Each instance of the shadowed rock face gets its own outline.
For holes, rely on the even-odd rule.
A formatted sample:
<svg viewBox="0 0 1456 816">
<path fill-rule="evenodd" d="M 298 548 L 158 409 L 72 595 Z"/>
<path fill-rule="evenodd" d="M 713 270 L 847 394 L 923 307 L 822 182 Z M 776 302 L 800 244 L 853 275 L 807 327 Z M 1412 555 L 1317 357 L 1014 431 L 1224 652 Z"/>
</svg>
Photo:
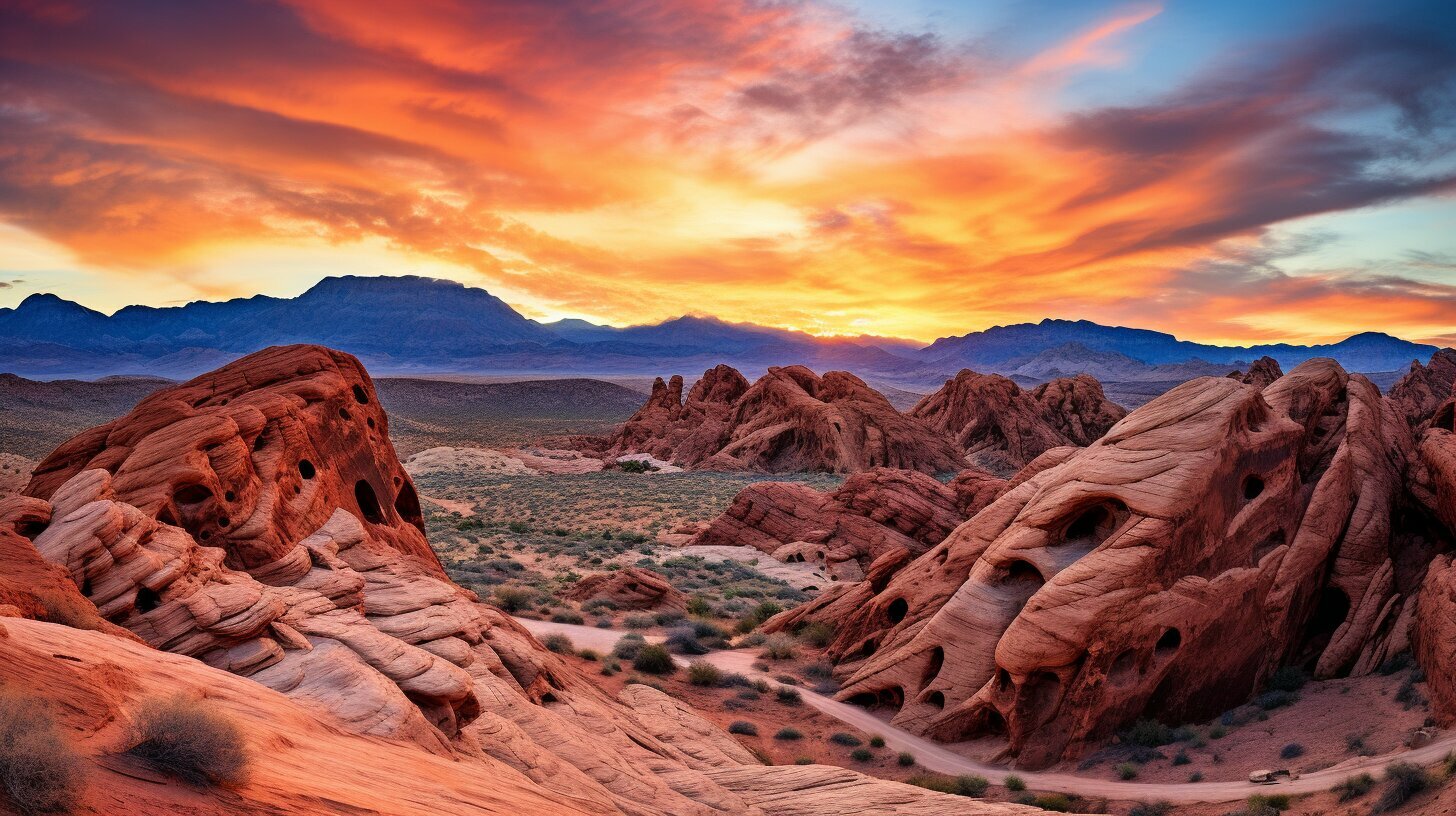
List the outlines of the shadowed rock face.
<svg viewBox="0 0 1456 816">
<path fill-rule="evenodd" d="M 1447 348 L 1436 352 L 1426 364 L 1416 361 L 1412 363 L 1409 372 L 1392 387 L 1389 397 L 1414 426 L 1420 426 L 1431 420 L 1441 405 L 1453 397 L 1453 383 L 1456 379 L 1456 350 Z"/>
<path fill-rule="evenodd" d="M 1265 356 L 1254 361 L 1246 372 L 1232 371 L 1228 376 L 1246 384 L 1253 385 L 1261 389 L 1269 385 L 1284 375 L 1278 362 L 1271 357 Z"/>
<path fill-rule="evenodd" d="M 1042 418 L 1072 445 L 1087 446 L 1104 436 L 1110 428 L 1128 414 L 1125 409 L 1107 399 L 1100 382 L 1090 375 L 1082 374 L 1074 377 L 1057 379 L 1038 385 L 1030 394 L 1038 405 Z"/>
<path fill-rule="evenodd" d="M 1307 665 L 1320 677 L 1364 673 L 1407 645 L 1415 595 L 1437 543 L 1423 521 L 1420 533 L 1393 529 L 1393 518 L 1421 515 L 1405 494 L 1403 478 L 1414 452 L 1405 418 L 1362 376 L 1348 375 L 1330 360 L 1308 361 L 1263 390 L 1226 377 L 1189 382 L 1130 414 L 1087 449 L 1051 454 L 1019 475 L 1007 492 L 872 593 L 862 585 L 841 591 L 855 603 L 829 598 L 819 613 L 838 624 L 831 655 L 839 664 L 843 699 L 896 709 L 893 723 L 947 740 L 1003 732 L 1020 764 L 1035 768 L 1080 753 L 1086 745 L 1141 715 L 1172 721 L 1208 717 L 1248 698 L 1275 668 L 1291 662 Z"/>
<path fill-rule="evenodd" d="M 750 387 L 736 370 L 722 365 L 705 373 L 683 402 L 681 377 L 656 382 L 648 402 L 610 439 L 607 454 L 614 457 L 629 453 L 643 453 L 687 467 L 710 470 L 753 470 L 773 472 L 816 471 L 849 473 L 873 467 L 899 468 L 930 473 L 959 470 L 960 458 L 950 444 L 918 421 L 900 414 L 886 399 L 852 374 L 831 371 L 821 377 L 801 366 L 773 368 Z"/>
</svg>

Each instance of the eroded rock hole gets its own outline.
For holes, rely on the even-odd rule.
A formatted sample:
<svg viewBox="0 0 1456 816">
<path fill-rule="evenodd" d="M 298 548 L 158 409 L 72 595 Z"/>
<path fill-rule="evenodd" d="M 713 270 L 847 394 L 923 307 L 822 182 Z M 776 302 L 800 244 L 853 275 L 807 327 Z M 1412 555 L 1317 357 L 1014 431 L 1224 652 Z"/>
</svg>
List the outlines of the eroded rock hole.
<svg viewBox="0 0 1456 816">
<path fill-rule="evenodd" d="M 896 624 L 902 621 L 908 612 L 908 602 L 903 598 L 897 598 L 889 604 L 886 610 L 886 615 L 889 623 Z"/>
<path fill-rule="evenodd" d="M 942 668 L 944 661 L 944 649 L 940 646 L 936 646 L 930 651 L 928 663 L 922 673 L 921 684 L 922 687 L 929 685 L 936 677 Z"/>
<path fill-rule="evenodd" d="M 354 490 L 356 501 L 366 520 L 372 523 L 379 524 L 384 522 L 383 512 L 375 491 L 367 480 L 359 480 L 356 484 Z"/>
<path fill-rule="evenodd" d="M 1181 644 L 1181 634 L 1179 630 L 1175 628 L 1168 628 L 1162 634 L 1156 644 L 1156 652 L 1161 655 L 1166 655 L 1176 650 Z"/>
<path fill-rule="evenodd" d="M 354 385 L 352 388 L 353 395 L 357 403 L 363 405 L 368 404 L 369 400 L 366 392 L 361 385 Z"/>
<path fill-rule="evenodd" d="M 253 443 L 252 449 L 255 453 L 260 451 L 267 445 L 267 437 L 266 433 L 260 433 L 255 439 Z"/>
<path fill-rule="evenodd" d="M 1432 420 L 1433 427 L 1443 429 L 1447 431 L 1456 432 L 1456 400 L 1445 404 L 1438 409 Z"/>
<path fill-rule="evenodd" d="M 1316 655 L 1323 650 L 1337 629 L 1346 621 L 1350 608 L 1350 601 L 1345 592 L 1338 587 L 1328 586 L 1322 591 L 1315 610 L 1306 627 L 1308 645 Z"/>
<path fill-rule="evenodd" d="M 405 481 L 401 486 L 396 496 L 394 504 L 396 511 L 403 520 L 419 529 L 421 533 L 425 532 L 424 523 L 420 503 L 416 491 L 411 482 Z"/>
<path fill-rule="evenodd" d="M 1256 475 L 1251 474 L 1244 479 L 1243 486 L 1243 493 L 1245 500 L 1252 500 L 1260 495 L 1264 488 L 1264 482 L 1262 478 Z"/>
<path fill-rule="evenodd" d="M 143 613 L 149 612 L 157 608 L 161 601 L 160 596 L 156 591 L 144 586 L 138 589 L 134 605 L 137 610 Z"/>
<path fill-rule="evenodd" d="M 202 503 L 213 496 L 212 491 L 204 485 L 192 484 L 181 488 L 174 493 L 174 502 L 179 505 L 194 505 Z"/>
<path fill-rule="evenodd" d="M 346 421 L 351 420 L 352 416 L 347 409 L 340 408 L 338 412 L 340 418 Z"/>
<path fill-rule="evenodd" d="M 1115 658 L 1109 670 L 1109 678 L 1116 683 L 1124 683 L 1132 679 L 1135 672 L 1137 653 L 1135 649 L 1127 649 Z"/>
<path fill-rule="evenodd" d="M 375 428 L 375 421 L 371 416 L 366 419 L 367 426 L 370 428 Z"/>
<path fill-rule="evenodd" d="M 1005 582 L 1009 584 L 1023 584 L 1029 587 L 1038 587 L 1044 584 L 1045 580 L 1038 569 L 1028 561 L 1018 559 L 1009 563 L 1006 568 Z"/>
<path fill-rule="evenodd" d="M 1085 512 L 1075 519 L 1067 529 L 1066 536 L 1069 539 L 1091 538 L 1100 526 L 1109 519 L 1110 514 L 1104 506 L 1096 506 Z"/>
<path fill-rule="evenodd" d="M 316 468 L 310 461 L 305 459 L 300 461 L 298 465 L 298 470 L 303 479 L 313 479 L 316 474 Z"/>
<path fill-rule="evenodd" d="M 230 524 L 230 518 L 226 516 L 219 516 L 217 520 L 217 525 L 222 528 L 227 528 Z"/>
<path fill-rule="evenodd" d="M 235 501 L 236 497 L 234 491 L 225 491 L 225 500 L 229 502 Z"/>
<path fill-rule="evenodd" d="M 937 690 L 929 693 L 925 698 L 926 703 L 938 709 L 943 709 L 945 704 L 945 699 L 944 695 L 941 691 Z"/>
</svg>

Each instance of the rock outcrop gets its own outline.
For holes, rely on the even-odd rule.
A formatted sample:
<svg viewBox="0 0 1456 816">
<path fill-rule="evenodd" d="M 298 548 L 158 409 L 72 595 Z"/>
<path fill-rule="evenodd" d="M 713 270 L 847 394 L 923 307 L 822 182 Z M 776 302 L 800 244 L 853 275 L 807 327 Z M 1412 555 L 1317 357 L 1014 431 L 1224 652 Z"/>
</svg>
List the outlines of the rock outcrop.
<svg viewBox="0 0 1456 816">
<path fill-rule="evenodd" d="M 1435 414 L 1440 406 L 1453 397 L 1453 384 L 1456 380 L 1456 349 L 1445 348 L 1436 352 L 1426 364 L 1416 361 L 1412 362 L 1410 369 L 1391 389 L 1389 397 L 1414 426 L 1420 426 L 1428 422 Z"/>
<path fill-rule="evenodd" d="M 748 470 L 774 472 L 815 471 L 850 473 L 876 466 L 932 473 L 959 470 L 960 456 L 946 440 L 915 419 L 900 414 L 884 397 L 851 374 L 831 370 L 822 377 L 801 366 L 773 367 L 751 387 L 734 368 L 719 366 L 706 372 L 683 401 L 681 376 L 655 383 L 649 401 L 610 439 L 605 456 L 612 459 L 628 454 L 644 454 L 685 467 L 708 470 Z"/>
<path fill-rule="evenodd" d="M 921 400 L 909 413 L 953 439 L 972 464 L 1001 475 L 1010 475 L 1050 449 L 1068 445 L 1083 446 L 1091 444 L 1127 414 L 1125 410 L 1106 399 L 1099 381 L 1087 375 L 1052 380 L 1027 393 L 1006 376 L 982 374 L 966 369 L 945 383 L 942 388 Z"/>
<path fill-rule="evenodd" d="M 612 602 L 616 608 L 626 610 L 673 610 L 681 612 L 686 610 L 687 596 L 672 586 L 665 577 L 649 570 L 636 567 L 630 567 L 619 570 L 588 575 L 575 583 L 564 593 L 564 597 L 578 601 L 601 599 Z"/>
<path fill-rule="evenodd" d="M 1262 356 L 1250 365 L 1249 369 L 1245 372 L 1237 371 L 1230 372 L 1228 376 L 1239 381 L 1262 389 L 1283 376 L 1282 368 L 1276 360 L 1267 356 Z"/>
<path fill-rule="evenodd" d="M 1263 390 L 1226 377 L 1189 381 L 1135 411 L 1087 449 L 1053 450 L 1017 476 L 1008 491 L 877 589 L 861 583 L 769 622 L 769 628 L 819 617 L 837 624 L 830 652 L 843 683 L 840 698 L 894 709 L 894 724 L 948 741 L 1002 732 L 1019 764 L 1035 768 L 1075 755 L 1132 719 L 1149 715 L 1171 722 L 1205 718 L 1245 700 L 1281 664 L 1304 663 L 1320 677 L 1365 673 L 1408 646 L 1416 596 L 1432 554 L 1450 546 L 1449 533 L 1428 525 L 1403 488 L 1414 451 L 1406 418 L 1369 381 L 1325 359 L 1305 363 Z"/>
<path fill-rule="evenodd" d="M 975 470 L 958 477 L 960 488 L 945 485 L 924 473 L 878 468 L 851 475 L 840 488 L 828 494 L 797 483 L 765 482 L 744 487 L 727 510 L 691 539 L 690 544 L 751 546 L 784 561 L 817 562 L 833 581 L 860 581 L 873 562 L 895 551 L 904 552 L 904 562 L 926 551 L 992 498 L 1004 481 Z"/>
</svg>

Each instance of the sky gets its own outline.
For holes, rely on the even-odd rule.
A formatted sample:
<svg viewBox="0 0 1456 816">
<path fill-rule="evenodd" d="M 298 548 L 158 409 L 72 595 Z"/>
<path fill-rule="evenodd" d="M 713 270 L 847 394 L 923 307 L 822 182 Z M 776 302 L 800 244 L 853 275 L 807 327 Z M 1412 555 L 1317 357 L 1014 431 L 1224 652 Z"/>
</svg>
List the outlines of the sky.
<svg viewBox="0 0 1456 816">
<path fill-rule="evenodd" d="M 48 291 L 108 313 L 131 303 L 161 305 L 253 295 L 294 296 L 328 275 L 422 274 L 483 286 L 534 319 L 580 318 L 622 326 L 697 314 L 832 335 L 876 334 L 923 340 L 1052 316 L 1158 329 L 1203 342 L 1325 342 L 1368 330 L 1456 345 L 1456 16 L 1445 2 L 1172 2 L 876 0 L 538 0 L 88 2 L 84 0 L 0 0 L 0 308 Z"/>
</svg>

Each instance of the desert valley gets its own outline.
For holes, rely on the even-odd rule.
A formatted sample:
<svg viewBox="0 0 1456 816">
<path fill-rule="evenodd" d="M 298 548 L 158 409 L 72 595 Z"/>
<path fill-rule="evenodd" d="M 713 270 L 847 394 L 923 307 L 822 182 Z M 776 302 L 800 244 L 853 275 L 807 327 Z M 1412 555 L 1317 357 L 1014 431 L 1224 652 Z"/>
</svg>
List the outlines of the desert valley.
<svg viewBox="0 0 1456 816">
<path fill-rule="evenodd" d="M 3 629 L 7 805 L 26 811 L 256 813 L 992 813 L 1035 810 L 1114 813 L 1437 812 L 1451 804 L 1456 708 L 1456 432 L 1456 351 L 1437 349 L 1399 375 L 1351 373 L 1338 360 L 1293 348 L 1290 371 L 1268 355 L 1216 376 L 1192 374 L 1128 410 L 1086 372 L 1031 383 L 963 368 L 930 390 L 902 380 L 887 396 L 851 372 L 770 365 L 753 380 L 724 362 L 688 379 L 443 374 L 374 378 L 356 356 L 319 345 L 274 345 L 181 383 L 151 375 L 39 381 L 6 374 L 3 387 Z M 155 716 L 182 718 L 178 739 L 202 743 L 149 754 L 145 728 Z M 1288 771 L 1265 787 L 1250 772 Z"/>
<path fill-rule="evenodd" d="M 371 0 L 0 0 L 0 816 L 1039 816 L 1456 816 L 1456 22 L 1450 0 Z"/>
</svg>

